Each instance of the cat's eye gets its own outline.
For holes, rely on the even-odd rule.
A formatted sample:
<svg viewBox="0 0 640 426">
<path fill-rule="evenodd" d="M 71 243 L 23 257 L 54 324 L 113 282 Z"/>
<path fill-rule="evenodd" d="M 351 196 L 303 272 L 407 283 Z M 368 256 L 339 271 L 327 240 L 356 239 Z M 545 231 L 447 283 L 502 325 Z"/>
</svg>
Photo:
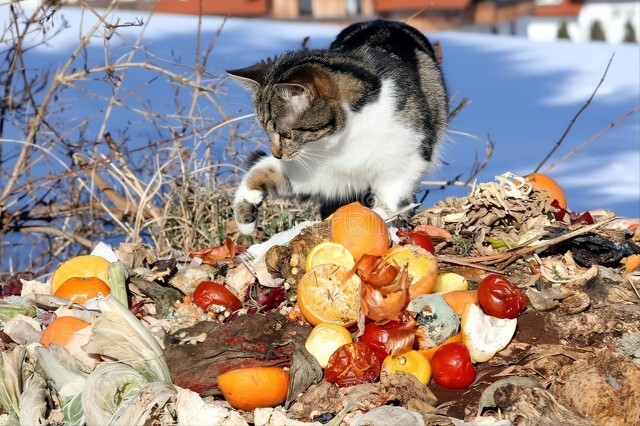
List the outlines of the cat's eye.
<svg viewBox="0 0 640 426">
<path fill-rule="evenodd" d="M 281 137 L 281 138 L 286 139 L 292 139 L 292 132 L 289 130 L 283 130 L 285 131 L 280 131 L 279 133 Z"/>
</svg>

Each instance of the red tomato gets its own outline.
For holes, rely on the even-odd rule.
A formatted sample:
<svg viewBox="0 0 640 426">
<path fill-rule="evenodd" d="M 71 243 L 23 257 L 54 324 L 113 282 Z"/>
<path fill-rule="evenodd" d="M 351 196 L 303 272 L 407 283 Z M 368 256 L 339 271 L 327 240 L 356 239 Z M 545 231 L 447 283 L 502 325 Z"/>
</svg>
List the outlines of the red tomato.
<svg viewBox="0 0 640 426">
<path fill-rule="evenodd" d="M 435 250 L 431 237 L 425 232 L 417 231 L 398 230 L 396 234 L 401 240 L 401 245 L 409 243 L 417 245 L 434 254 Z"/>
<path fill-rule="evenodd" d="M 463 343 L 455 342 L 444 345 L 435 352 L 431 360 L 432 377 L 441 386 L 453 389 L 462 389 L 467 387 L 472 384 L 475 378 L 476 370 L 472 363 L 468 349 Z"/>
<path fill-rule="evenodd" d="M 214 304 L 223 306 L 230 311 L 236 311 L 242 307 L 242 303 L 239 298 L 223 285 L 218 283 L 208 281 L 204 281 L 197 286 L 193 294 L 193 302 L 199 307 L 205 310 L 211 305 Z"/>
<path fill-rule="evenodd" d="M 484 313 L 494 317 L 512 319 L 518 317 L 527 305 L 527 300 L 522 291 L 508 280 L 504 277 L 496 274 L 491 274 L 483 279 L 478 286 L 478 302 Z"/>
<path fill-rule="evenodd" d="M 329 358 L 325 372 L 325 378 L 328 382 L 333 383 L 341 387 L 374 381 L 379 376 L 381 368 L 381 361 L 373 350 L 366 344 L 362 342 L 353 342 L 339 347 Z"/>
<path fill-rule="evenodd" d="M 382 326 L 379 325 L 374 322 L 369 322 L 365 327 L 363 335 L 358 340 L 365 343 L 371 348 L 381 361 L 385 359 L 389 354 L 385 344 L 389 338 L 389 328 L 398 328 L 399 324 L 396 321 L 387 323 Z"/>
</svg>

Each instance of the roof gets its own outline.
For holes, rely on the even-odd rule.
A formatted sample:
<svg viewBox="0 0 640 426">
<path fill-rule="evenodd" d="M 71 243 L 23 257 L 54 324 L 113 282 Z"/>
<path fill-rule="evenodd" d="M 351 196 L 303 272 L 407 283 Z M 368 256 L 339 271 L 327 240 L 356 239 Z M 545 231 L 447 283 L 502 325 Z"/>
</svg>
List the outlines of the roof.
<svg viewBox="0 0 640 426">
<path fill-rule="evenodd" d="M 579 14 L 582 4 L 582 2 L 578 0 L 560 0 L 557 4 L 537 5 L 534 12 L 534 16 L 576 16 Z"/>
<path fill-rule="evenodd" d="M 467 7 L 471 4 L 472 0 L 374 0 L 374 8 L 376 12 L 393 12 L 407 10 L 413 11 L 435 9 L 463 9 Z"/>
<path fill-rule="evenodd" d="M 231 1 L 227 0 L 159 0 L 155 8 L 156 12 L 183 14 L 224 15 L 247 16 L 255 16 L 266 15 L 269 11 L 268 0 L 235 0 Z"/>
</svg>

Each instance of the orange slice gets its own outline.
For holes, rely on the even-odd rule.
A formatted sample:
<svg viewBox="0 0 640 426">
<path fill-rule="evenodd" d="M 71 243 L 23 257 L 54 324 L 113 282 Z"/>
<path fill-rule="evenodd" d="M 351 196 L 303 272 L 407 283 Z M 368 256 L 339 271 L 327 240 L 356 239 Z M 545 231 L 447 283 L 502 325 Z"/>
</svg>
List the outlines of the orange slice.
<svg viewBox="0 0 640 426">
<path fill-rule="evenodd" d="M 352 255 L 343 244 L 327 241 L 316 245 L 307 256 L 305 266 L 305 270 L 308 271 L 319 265 L 328 264 L 333 264 L 346 267 L 350 269 L 355 265 L 355 261 Z"/>
<path fill-rule="evenodd" d="M 324 322 L 336 323 L 348 327 L 356 323 L 358 315 L 360 278 L 355 274 L 348 276 L 351 272 L 349 268 L 332 264 L 318 265 L 304 274 L 298 283 L 297 294 L 297 302 L 301 312 L 307 321 L 314 326 Z"/>
</svg>

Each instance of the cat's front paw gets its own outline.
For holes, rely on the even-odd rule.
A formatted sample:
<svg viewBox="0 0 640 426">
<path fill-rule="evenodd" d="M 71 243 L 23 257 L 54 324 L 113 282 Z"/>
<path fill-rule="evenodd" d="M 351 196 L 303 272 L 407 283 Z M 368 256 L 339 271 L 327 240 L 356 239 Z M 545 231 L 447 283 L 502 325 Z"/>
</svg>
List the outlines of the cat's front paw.
<svg viewBox="0 0 640 426">
<path fill-rule="evenodd" d="M 234 217 L 238 228 L 241 233 L 245 235 L 254 234 L 257 228 L 258 206 L 247 201 L 242 201 L 234 204 Z"/>
</svg>

